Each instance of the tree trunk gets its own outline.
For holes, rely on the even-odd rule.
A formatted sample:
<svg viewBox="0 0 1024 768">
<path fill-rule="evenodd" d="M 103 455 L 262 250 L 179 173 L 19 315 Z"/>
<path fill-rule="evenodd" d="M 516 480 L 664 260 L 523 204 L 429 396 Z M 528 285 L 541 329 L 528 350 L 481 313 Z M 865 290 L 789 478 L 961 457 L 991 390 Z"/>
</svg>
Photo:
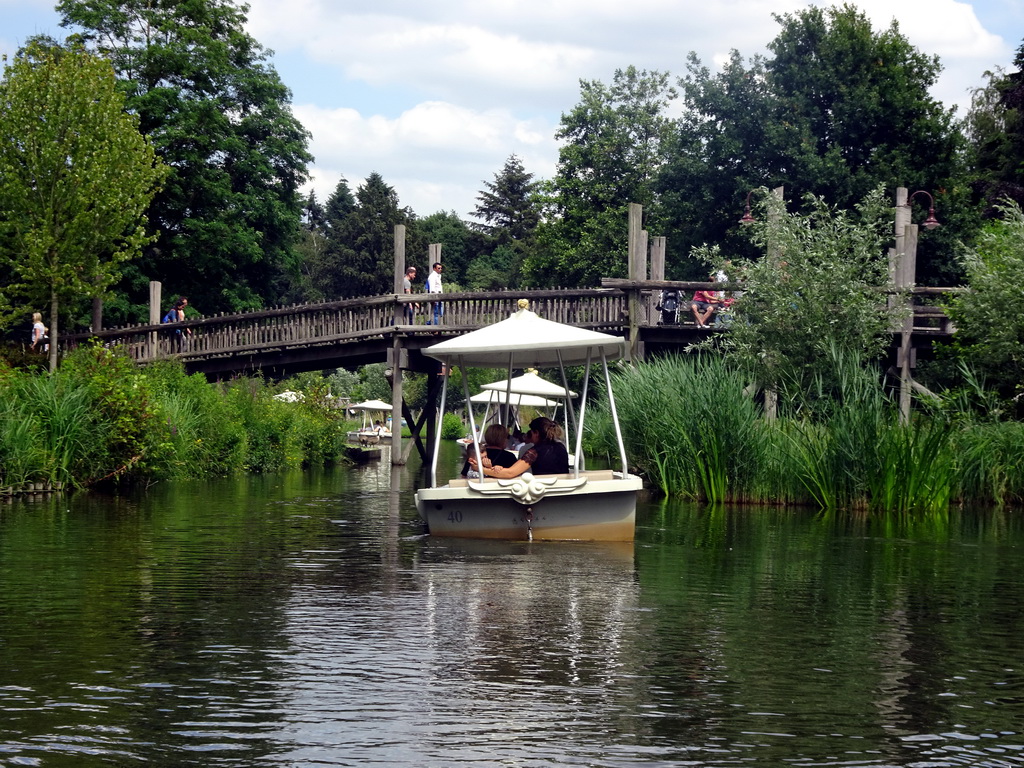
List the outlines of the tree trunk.
<svg viewBox="0 0 1024 768">
<path fill-rule="evenodd" d="M 56 291 L 51 290 L 50 303 L 50 322 L 48 334 L 50 340 L 49 347 L 49 370 L 51 373 L 55 371 L 57 366 L 57 342 L 59 329 L 58 328 L 58 297 Z"/>
</svg>

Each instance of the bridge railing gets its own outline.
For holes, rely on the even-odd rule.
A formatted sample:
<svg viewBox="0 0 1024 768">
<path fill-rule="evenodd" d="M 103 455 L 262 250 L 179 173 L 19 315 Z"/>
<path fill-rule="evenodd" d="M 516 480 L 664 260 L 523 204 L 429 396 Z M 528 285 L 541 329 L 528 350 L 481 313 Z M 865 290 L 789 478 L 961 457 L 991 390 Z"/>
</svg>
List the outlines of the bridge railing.
<svg viewBox="0 0 1024 768">
<path fill-rule="evenodd" d="M 657 308 L 663 290 L 675 290 L 680 293 L 679 317 L 679 325 L 694 325 L 690 308 L 692 293 L 697 290 L 731 291 L 743 291 L 743 285 L 739 283 L 722 283 L 689 281 L 649 280 L 639 281 L 615 278 L 603 278 L 602 286 L 619 290 L 626 294 L 632 292 L 638 295 L 639 300 L 636 304 L 639 316 L 633 319 L 638 327 L 658 325 L 661 316 Z M 969 289 L 958 287 L 938 287 L 916 286 L 908 291 L 914 332 L 929 335 L 949 335 L 955 330 L 949 317 L 942 307 L 932 302 L 944 296 L 963 292 Z"/>
<path fill-rule="evenodd" d="M 474 329 L 504 319 L 514 312 L 519 298 L 529 299 L 532 309 L 546 319 L 594 329 L 619 330 L 625 326 L 626 306 L 623 292 L 613 289 L 531 290 L 527 291 L 495 291 L 439 294 L 384 295 L 207 317 L 170 324 L 141 325 L 62 335 L 60 344 L 67 349 L 93 338 L 108 346 L 121 346 L 137 362 L 145 362 L 175 355 L 190 359 L 250 354 L 273 349 L 342 343 L 397 333 L 432 333 L 438 329 L 425 323 L 432 317 L 431 304 L 439 300 L 444 308 L 440 328 L 462 331 Z M 410 303 L 420 308 L 412 325 L 405 325 L 402 309 Z"/>
<path fill-rule="evenodd" d="M 145 362 L 171 356 L 193 359 L 247 355 L 293 347 L 339 344 L 397 333 L 409 334 L 432 333 L 439 329 L 425 324 L 432 318 L 431 303 L 439 300 L 444 308 L 440 330 L 464 332 L 504 319 L 516 310 L 517 299 L 527 298 L 538 315 L 554 321 L 619 334 L 659 324 L 660 314 L 655 308 L 662 288 L 673 288 L 684 292 L 679 317 L 683 326 L 689 323 L 688 292 L 699 288 L 722 289 L 724 284 L 671 281 L 632 281 L 607 279 L 598 289 L 558 289 L 523 291 L 492 291 L 439 294 L 384 295 L 269 309 L 237 314 L 212 316 L 171 324 L 132 326 L 107 330 L 61 335 L 61 347 L 71 347 L 93 337 L 107 345 L 123 347 L 134 360 Z M 914 333 L 946 335 L 952 331 L 949 320 L 940 307 L 914 303 Z M 942 288 L 916 288 L 911 291 L 915 299 L 958 290 Z M 419 308 L 412 324 L 406 324 L 403 309 L 411 303 Z M 629 318 L 629 293 L 638 292 L 641 300 L 635 304 L 637 317 Z"/>
</svg>

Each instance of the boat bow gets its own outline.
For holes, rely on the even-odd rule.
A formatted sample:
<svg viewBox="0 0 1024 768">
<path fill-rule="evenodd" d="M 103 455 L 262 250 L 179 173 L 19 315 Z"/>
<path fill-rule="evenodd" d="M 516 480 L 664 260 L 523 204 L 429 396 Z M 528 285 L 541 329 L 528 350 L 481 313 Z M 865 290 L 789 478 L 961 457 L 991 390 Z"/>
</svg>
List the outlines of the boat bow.
<svg viewBox="0 0 1024 768">
<path fill-rule="evenodd" d="M 583 477 L 566 479 L 557 477 L 543 478 L 535 476 L 531 473 L 525 472 L 516 478 L 500 479 L 495 483 L 469 481 L 468 487 L 481 494 L 490 496 L 501 495 L 509 496 L 522 504 L 533 504 L 549 495 L 559 495 L 575 492 L 587 484 L 587 478 Z"/>
</svg>

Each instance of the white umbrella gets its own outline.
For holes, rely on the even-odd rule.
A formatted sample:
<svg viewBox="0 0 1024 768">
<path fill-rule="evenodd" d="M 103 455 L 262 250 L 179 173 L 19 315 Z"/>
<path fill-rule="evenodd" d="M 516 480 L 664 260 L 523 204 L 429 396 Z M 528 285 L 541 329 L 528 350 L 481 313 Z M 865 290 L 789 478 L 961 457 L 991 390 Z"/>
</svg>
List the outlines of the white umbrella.
<svg viewBox="0 0 1024 768">
<path fill-rule="evenodd" d="M 547 398 L 556 398 L 575 397 L 577 393 L 566 389 L 543 378 L 534 370 L 529 370 L 525 374 L 514 378 L 482 385 L 481 389 L 537 396 Z"/>
<path fill-rule="evenodd" d="M 381 411 L 392 411 L 392 405 L 391 405 L 380 400 L 375 399 L 351 405 L 348 407 L 352 410 Z"/>
<path fill-rule="evenodd" d="M 508 400 L 514 406 L 524 406 L 550 408 L 559 405 L 556 401 L 533 395 L 513 393 L 510 398 L 504 390 L 500 391 L 493 391 L 487 390 L 470 397 L 470 401 L 475 404 L 485 403 L 490 404 L 505 404 Z"/>
</svg>

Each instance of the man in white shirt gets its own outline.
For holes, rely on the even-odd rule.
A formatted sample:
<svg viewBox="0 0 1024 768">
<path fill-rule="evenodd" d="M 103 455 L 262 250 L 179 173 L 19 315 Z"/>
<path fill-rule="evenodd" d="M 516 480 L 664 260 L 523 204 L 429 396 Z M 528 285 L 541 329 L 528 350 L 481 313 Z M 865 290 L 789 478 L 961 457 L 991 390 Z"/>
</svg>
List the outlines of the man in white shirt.
<svg viewBox="0 0 1024 768">
<path fill-rule="evenodd" d="M 435 262 L 432 266 L 431 272 L 427 279 L 427 293 L 443 293 L 442 281 L 441 277 L 442 267 L 441 262 Z M 443 316 L 443 309 L 442 302 L 432 302 L 433 320 L 433 325 L 439 325 L 441 316 Z M 432 324 L 428 319 L 428 324 Z"/>
</svg>

